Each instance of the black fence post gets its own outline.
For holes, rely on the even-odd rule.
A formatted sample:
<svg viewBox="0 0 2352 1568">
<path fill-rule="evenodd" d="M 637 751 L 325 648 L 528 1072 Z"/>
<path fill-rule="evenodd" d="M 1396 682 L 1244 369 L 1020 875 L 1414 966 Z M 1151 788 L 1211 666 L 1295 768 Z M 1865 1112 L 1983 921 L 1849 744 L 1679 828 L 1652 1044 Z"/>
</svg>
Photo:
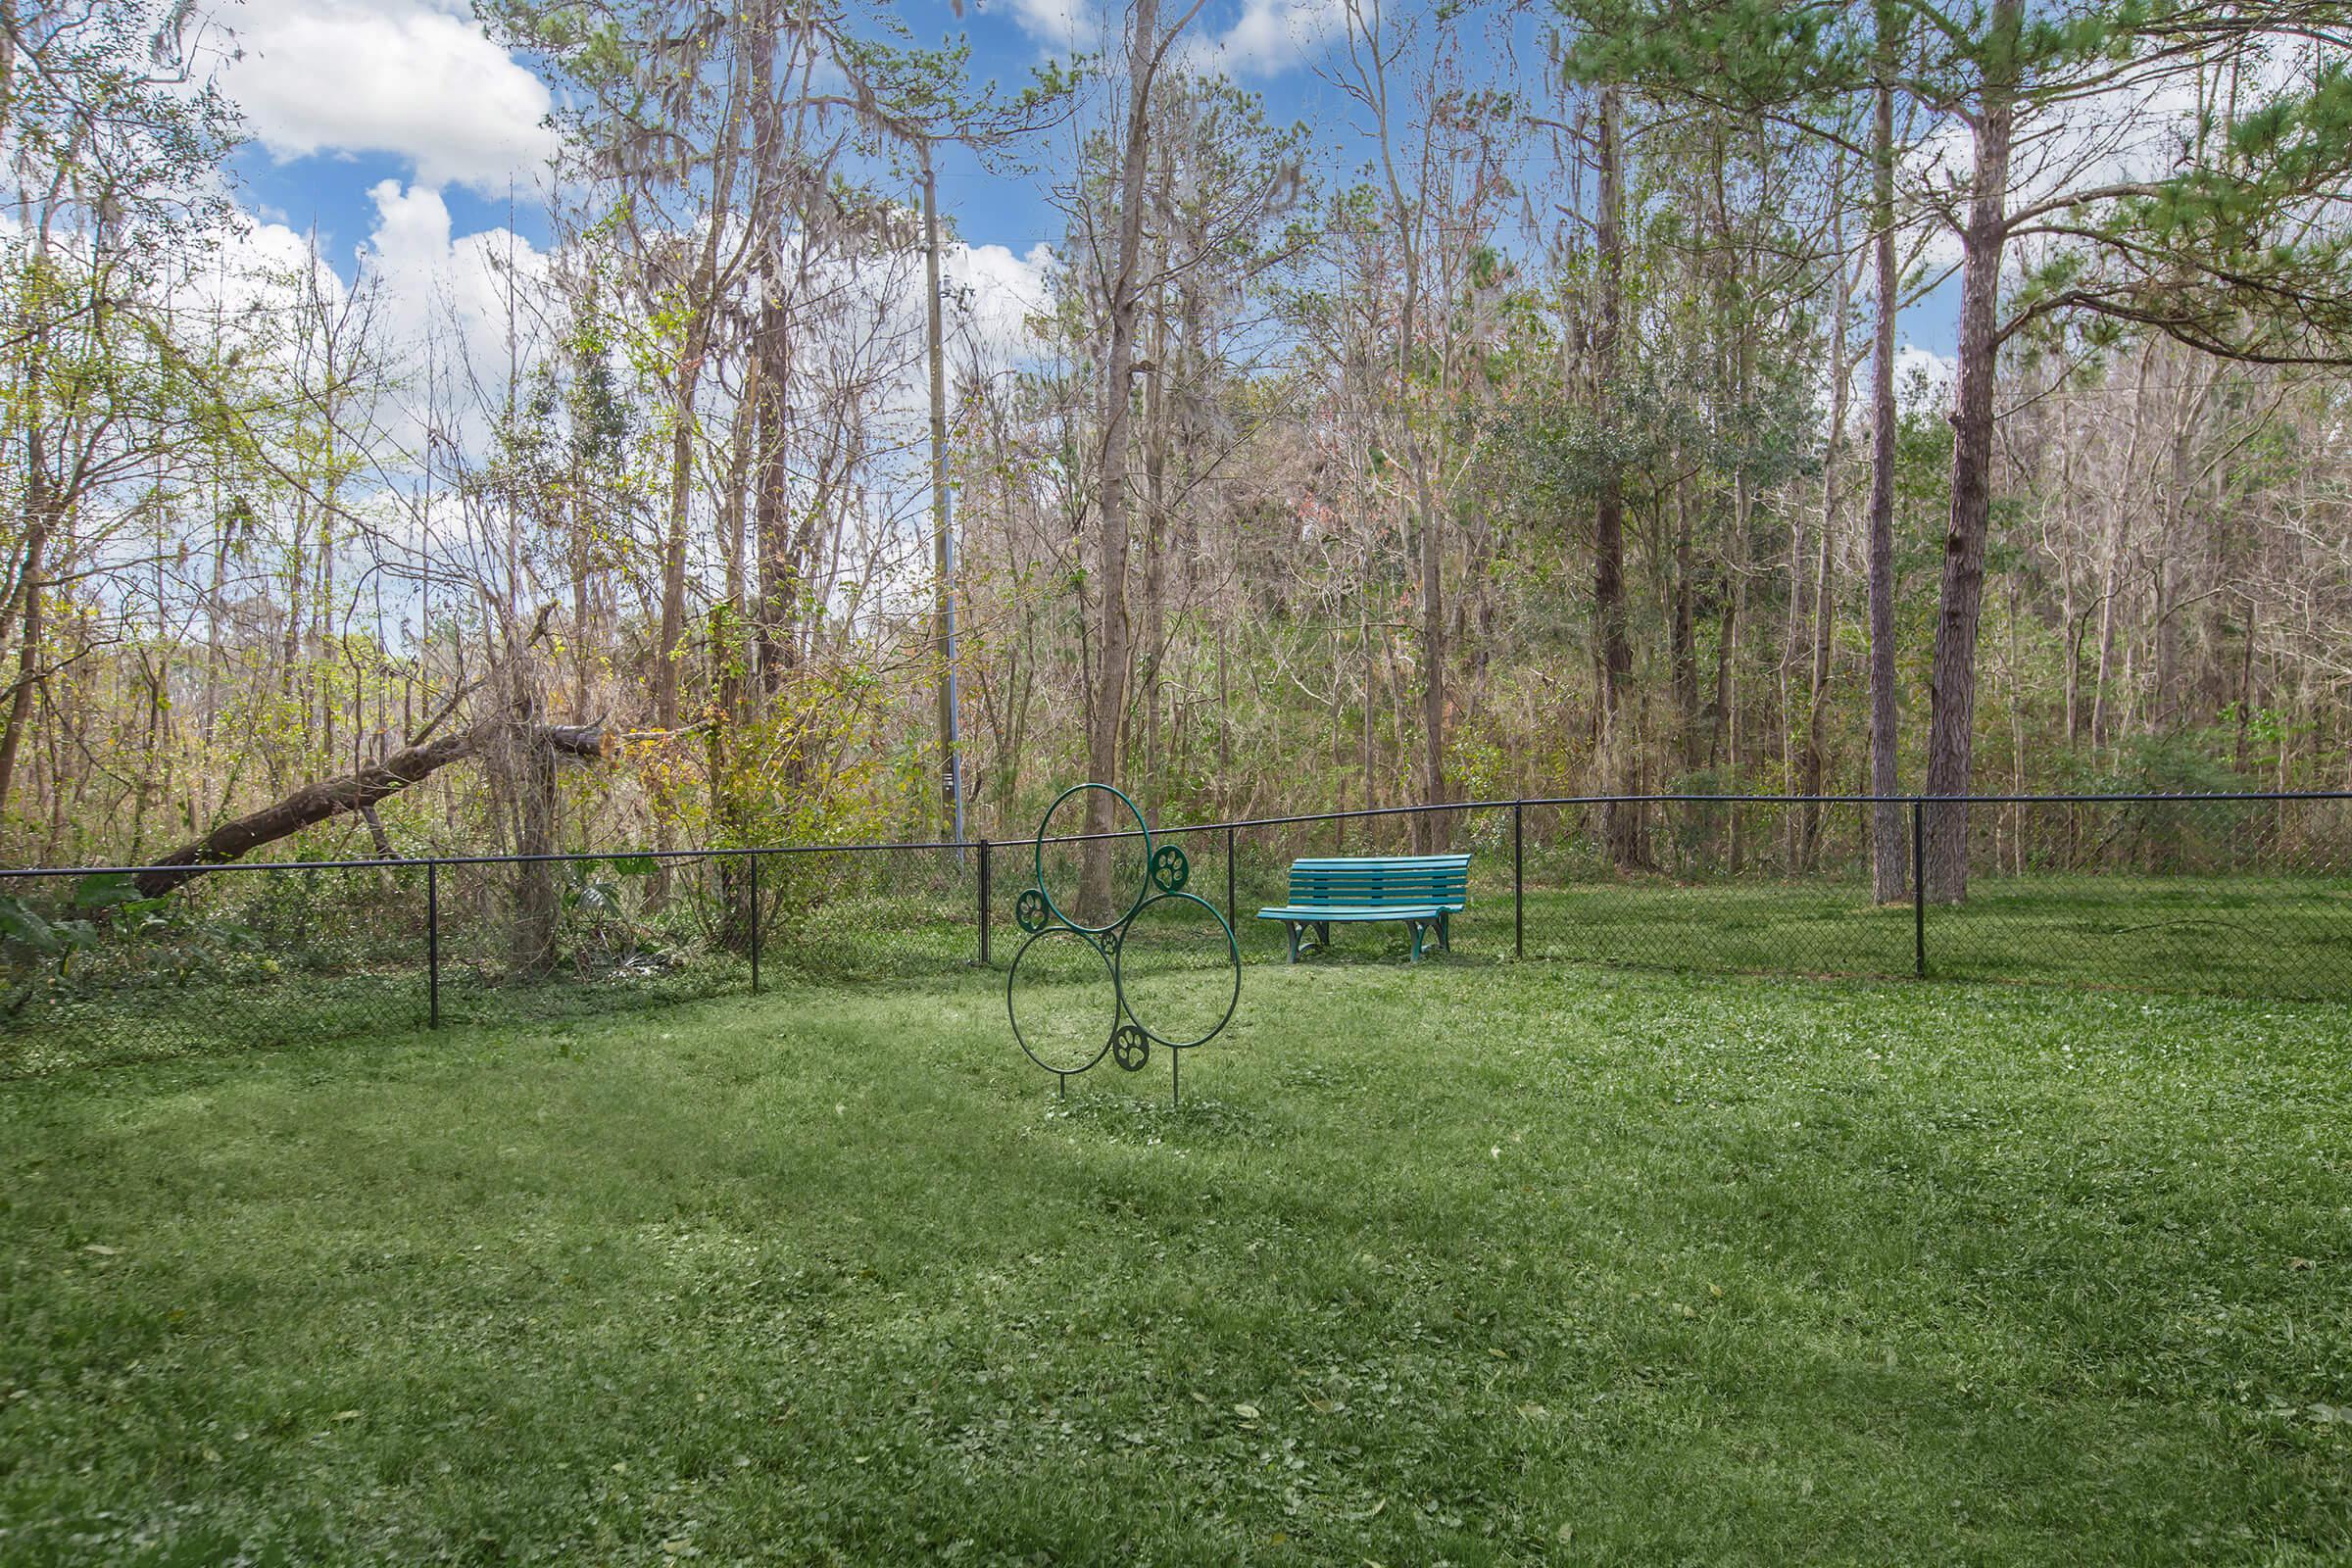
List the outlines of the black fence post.
<svg viewBox="0 0 2352 1568">
<path fill-rule="evenodd" d="M 1514 903 L 1514 941 L 1515 956 L 1524 958 L 1523 801 L 1515 799 L 1512 804 Z"/>
<path fill-rule="evenodd" d="M 987 838 L 981 838 L 977 843 L 978 961 L 983 968 L 991 964 L 990 940 L 992 886 L 992 844 Z"/>
<path fill-rule="evenodd" d="M 754 995 L 760 994 L 761 988 L 760 965 L 760 905 L 759 881 L 760 858 L 756 852 L 747 852 L 746 858 L 749 862 L 749 923 L 751 989 Z"/>
<path fill-rule="evenodd" d="M 428 1027 L 437 1030 L 440 1026 L 439 940 L 437 860 L 427 859 L 426 864 L 427 896 Z"/>
<path fill-rule="evenodd" d="M 1227 923 L 1230 930 L 1235 926 L 1237 918 L 1236 880 L 1235 862 L 1237 840 L 1236 828 L 1229 825 L 1226 830 L 1227 899 Z"/>
<path fill-rule="evenodd" d="M 1924 830 L 1924 802 L 1915 796 L 1912 803 L 1912 868 L 1915 937 L 1915 976 L 1924 979 L 1927 974 L 1927 957 L 1925 937 Z"/>
</svg>

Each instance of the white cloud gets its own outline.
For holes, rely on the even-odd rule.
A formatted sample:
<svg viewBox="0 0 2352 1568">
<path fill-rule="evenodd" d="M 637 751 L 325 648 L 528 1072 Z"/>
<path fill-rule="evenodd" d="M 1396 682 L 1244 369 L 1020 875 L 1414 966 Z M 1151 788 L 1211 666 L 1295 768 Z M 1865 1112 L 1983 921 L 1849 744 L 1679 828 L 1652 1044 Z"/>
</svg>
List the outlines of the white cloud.
<svg viewBox="0 0 2352 1568">
<path fill-rule="evenodd" d="M 1916 410 L 1947 407 L 1950 403 L 1957 372 L 1957 358 L 1915 344 L 1904 344 L 1896 350 L 1894 368 L 1894 379 L 1897 398 L 1908 409 Z"/>
<path fill-rule="evenodd" d="M 1022 30 L 1038 41 L 1061 53 L 1083 52 L 1095 48 L 1103 34 L 1101 0 L 984 0 L 983 10 L 995 10 L 1000 2 L 1005 5 Z"/>
<path fill-rule="evenodd" d="M 1347 0 L 1243 0 L 1241 14 L 1225 32 L 1203 37 L 1187 55 L 1195 70 L 1219 71 L 1234 77 L 1269 77 L 1299 65 L 1340 35 L 1347 23 Z"/>
<path fill-rule="evenodd" d="M 323 259 L 313 256 L 307 236 L 282 221 L 235 221 L 218 232 L 216 248 L 198 255 L 172 282 L 171 293 L 174 307 L 203 314 L 217 307 L 228 315 L 249 309 L 270 310 L 280 308 L 306 269 L 315 269 L 320 296 L 332 302 L 343 297 L 343 284 Z"/>
<path fill-rule="evenodd" d="M 467 14 L 430 0 L 248 0 L 235 21 L 240 56 L 226 73 L 225 89 L 239 102 L 261 145 L 280 161 L 319 154 L 389 153 L 409 160 L 423 184 L 464 183 L 487 194 L 506 189 L 511 178 L 528 184 L 555 147 L 555 135 L 541 123 L 552 102 L 544 82 L 484 35 Z"/>
<path fill-rule="evenodd" d="M 990 244 L 974 248 L 958 246 L 944 252 L 943 277 L 951 292 L 951 321 L 969 342 L 972 353 L 984 363 L 1002 363 L 1024 358 L 1036 343 L 1026 319 L 1049 309 L 1052 276 L 1058 265 L 1049 245 L 1040 242 L 1018 257 L 1006 246 Z"/>
<path fill-rule="evenodd" d="M 425 365 L 429 340 L 432 386 L 416 385 L 414 396 L 438 400 L 443 419 L 455 419 L 461 445 L 476 453 L 487 436 L 488 412 L 479 393 L 495 403 L 511 370 L 527 374 L 542 349 L 544 332 L 533 312 L 549 261 L 529 240 L 501 227 L 457 236 L 447 205 L 437 190 L 385 179 L 369 189 L 378 216 L 369 239 L 360 250 L 361 272 L 379 290 L 379 318 L 393 349 L 415 370 Z M 418 407 L 394 425 L 403 445 L 417 445 L 426 414 Z"/>
<path fill-rule="evenodd" d="M 1348 0 L 1241 0 L 1231 23 L 1219 30 L 1205 13 L 1179 41 L 1176 57 L 1193 72 L 1243 77 L 1267 77 L 1300 65 L 1339 35 L 1346 23 Z M 1026 34 L 1054 53 L 1087 52 L 1117 45 L 1121 18 L 1104 0 L 982 0 L 983 11 L 1006 11 Z"/>
<path fill-rule="evenodd" d="M 363 252 L 363 263 L 388 291 L 395 327 L 421 328 L 436 316 L 453 318 L 466 327 L 469 345 L 495 338 L 503 357 L 511 303 L 527 315 L 519 328 L 529 337 L 528 305 L 546 269 L 546 259 L 529 240 L 502 227 L 455 236 L 449 209 L 439 192 L 419 184 L 404 187 L 387 179 L 369 189 L 378 220 Z"/>
</svg>

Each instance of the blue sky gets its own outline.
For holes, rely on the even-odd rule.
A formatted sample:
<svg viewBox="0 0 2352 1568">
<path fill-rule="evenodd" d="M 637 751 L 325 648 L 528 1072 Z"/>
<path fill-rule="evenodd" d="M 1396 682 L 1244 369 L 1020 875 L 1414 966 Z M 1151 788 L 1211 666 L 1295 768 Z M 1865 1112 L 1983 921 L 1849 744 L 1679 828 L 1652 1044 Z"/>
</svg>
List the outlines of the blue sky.
<svg viewBox="0 0 2352 1568">
<path fill-rule="evenodd" d="M 541 122 L 552 101 L 545 81 L 483 35 L 466 0 L 245 0 L 217 15 L 224 45 L 238 51 L 223 77 L 255 139 L 234 161 L 238 197 L 281 251 L 315 227 L 323 257 L 348 280 L 365 244 L 394 272 L 416 280 L 442 273 L 448 258 L 466 248 L 507 245 L 510 221 L 523 245 L 544 247 L 547 227 L 534 188 L 553 139 Z M 1305 122 L 1350 172 L 1362 156 L 1348 102 L 1318 74 L 1346 0 L 1211 0 L 1190 30 L 1192 56 L 1262 93 L 1275 122 Z M 1116 14 L 1101 0 L 978 0 L 957 17 L 949 0 L 908 0 L 897 14 L 920 37 L 968 36 L 976 75 L 1016 89 L 1040 60 L 1115 41 Z M 999 248 L 973 260 L 1016 286 L 1043 267 L 1038 245 L 1057 242 L 1061 224 L 1039 175 L 992 173 L 959 157 L 942 167 L 942 201 L 968 246 Z M 1489 40 L 1497 8 L 1450 24 L 1479 33 L 1462 39 L 1465 70 L 1497 77 L 1531 69 L 1540 21 L 1522 13 L 1502 37 L 1516 61 Z M 1938 299 L 1916 311 L 1905 326 L 1933 348 L 1949 342 L 1949 307 Z M 1043 168 L 1069 167 L 1068 127 L 1028 161 Z M 1396 0 L 1391 18 L 1429 26 L 1425 4 Z"/>
<path fill-rule="evenodd" d="M 509 225 L 509 180 L 514 181 L 515 227 L 534 242 L 546 237 L 531 190 L 549 141 L 537 122 L 549 105 L 548 89 L 524 65 L 482 37 L 460 0 L 247 0 L 220 15 L 241 56 L 227 67 L 226 87 L 243 107 L 254 140 L 234 161 L 240 199 L 253 216 L 300 232 L 316 227 L 327 258 L 348 276 L 355 251 L 378 226 L 376 191 L 385 180 L 438 191 L 459 236 Z M 1212 57 L 1266 95 L 1276 120 L 1328 118 L 1337 97 L 1310 70 L 1318 30 L 1335 9 L 1332 0 L 1214 0 L 1194 27 Z M 918 36 L 968 35 L 977 75 L 1016 89 L 1044 57 L 1095 45 L 1109 18 L 1079 0 L 993 0 L 956 16 L 945 0 L 916 0 L 899 13 Z M 992 174 L 962 158 L 943 170 L 942 197 L 969 243 L 1001 245 L 1017 254 L 1056 236 L 1059 224 L 1037 178 Z"/>
</svg>

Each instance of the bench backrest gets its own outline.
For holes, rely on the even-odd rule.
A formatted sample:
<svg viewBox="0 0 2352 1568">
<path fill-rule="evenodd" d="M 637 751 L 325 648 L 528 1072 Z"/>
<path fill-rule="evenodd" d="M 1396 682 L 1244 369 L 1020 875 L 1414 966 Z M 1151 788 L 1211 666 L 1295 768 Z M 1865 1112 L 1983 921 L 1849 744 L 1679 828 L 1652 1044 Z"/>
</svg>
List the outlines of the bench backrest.
<svg viewBox="0 0 2352 1568">
<path fill-rule="evenodd" d="M 1407 858 L 1339 858 L 1297 860 L 1291 866 L 1289 903 L 1294 906 L 1351 906 L 1370 907 L 1435 906 L 1458 910 L 1466 906 L 1468 854 Z"/>
</svg>

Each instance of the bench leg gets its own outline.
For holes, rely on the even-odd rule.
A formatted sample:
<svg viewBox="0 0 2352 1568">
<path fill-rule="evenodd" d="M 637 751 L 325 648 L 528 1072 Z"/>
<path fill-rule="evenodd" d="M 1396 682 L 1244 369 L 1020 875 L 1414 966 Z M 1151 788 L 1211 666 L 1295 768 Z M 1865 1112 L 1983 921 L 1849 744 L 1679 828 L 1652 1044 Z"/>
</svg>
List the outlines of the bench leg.
<svg viewBox="0 0 2352 1568">
<path fill-rule="evenodd" d="M 1438 929 L 1442 950 L 1450 954 L 1449 913 L 1441 911 L 1438 922 Z"/>
<path fill-rule="evenodd" d="M 1319 949 L 1327 951 L 1331 945 L 1330 921 L 1317 922 L 1318 937 L 1317 942 Z"/>
<path fill-rule="evenodd" d="M 1412 940 L 1410 956 L 1407 961 L 1416 963 L 1421 959 L 1423 938 L 1425 926 L 1423 921 L 1411 920 L 1407 922 Z"/>
<path fill-rule="evenodd" d="M 1285 921 L 1288 944 L 1288 962 L 1295 965 L 1298 961 L 1299 952 L 1298 944 L 1299 938 L 1299 927 L 1298 922 Z"/>
</svg>

